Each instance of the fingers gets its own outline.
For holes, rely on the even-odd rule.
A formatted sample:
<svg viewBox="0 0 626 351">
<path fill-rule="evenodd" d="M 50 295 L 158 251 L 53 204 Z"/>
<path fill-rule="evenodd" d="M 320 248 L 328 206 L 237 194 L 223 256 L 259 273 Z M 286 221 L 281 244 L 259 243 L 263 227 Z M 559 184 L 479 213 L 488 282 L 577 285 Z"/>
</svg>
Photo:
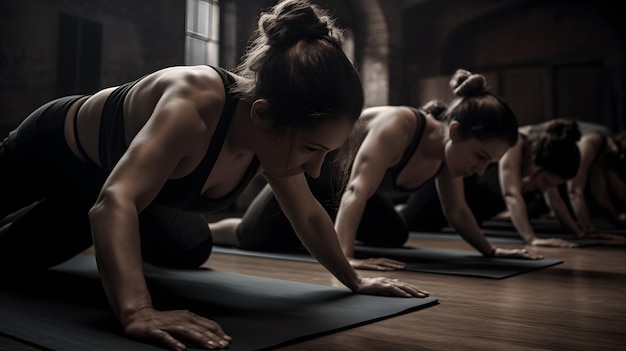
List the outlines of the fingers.
<svg viewBox="0 0 626 351">
<path fill-rule="evenodd" d="M 170 311 L 164 312 L 154 311 L 143 318 L 136 320 L 126 327 L 126 332 L 129 336 L 165 347 L 172 350 L 186 350 L 185 343 L 211 350 L 216 349 L 223 349 L 229 347 L 232 338 L 223 331 L 219 324 L 215 322 L 192 313 L 188 311 Z"/>
<path fill-rule="evenodd" d="M 408 283 L 395 279 L 391 279 L 380 277 L 375 278 L 366 278 L 362 279 L 362 285 L 359 289 L 360 293 L 380 295 L 388 295 L 402 297 L 425 297 L 430 296 L 428 292 L 420 289 Z"/>
<path fill-rule="evenodd" d="M 400 270 L 405 268 L 405 263 L 398 261 L 390 259 L 384 258 L 372 258 L 361 260 L 350 258 L 349 261 L 353 268 L 358 269 L 384 271 Z"/>
<path fill-rule="evenodd" d="M 384 258 L 377 258 L 375 259 L 368 259 L 367 261 L 383 270 L 393 270 L 404 269 L 405 267 L 405 263 L 398 261 L 390 259 Z"/>
</svg>

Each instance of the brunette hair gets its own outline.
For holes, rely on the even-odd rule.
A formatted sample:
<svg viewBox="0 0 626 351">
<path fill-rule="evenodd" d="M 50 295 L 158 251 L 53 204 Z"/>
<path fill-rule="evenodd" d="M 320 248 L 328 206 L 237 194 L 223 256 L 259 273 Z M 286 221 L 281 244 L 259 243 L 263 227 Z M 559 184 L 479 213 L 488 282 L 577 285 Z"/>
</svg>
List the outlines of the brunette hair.
<svg viewBox="0 0 626 351">
<path fill-rule="evenodd" d="M 447 122 L 458 121 L 462 137 L 467 138 L 474 137 L 481 141 L 498 140 L 504 140 L 510 147 L 516 144 L 518 136 L 518 124 L 515 114 L 508 104 L 501 98 L 488 90 L 486 78 L 480 74 L 475 74 L 464 69 L 458 69 L 451 78 L 450 85 L 457 97 L 443 114 L 440 119 Z"/>
<path fill-rule="evenodd" d="M 357 120 L 364 106 L 364 96 L 360 78 L 354 65 L 342 50 L 343 38 L 341 29 L 334 25 L 334 20 L 325 10 L 304 0 L 286 0 L 279 3 L 260 15 L 258 27 L 240 65 L 234 71 L 245 79 L 233 89 L 241 98 L 249 100 L 264 99 L 268 101 L 269 109 L 268 118 L 272 119 L 275 128 L 290 128 L 313 129 L 325 121 L 340 118 L 348 118 L 353 122 Z"/>
<path fill-rule="evenodd" d="M 532 164 L 538 168 L 549 172 L 565 179 L 572 179 L 576 174 L 580 165 L 581 158 L 579 149 L 576 143 L 582 137 L 577 123 L 573 120 L 562 118 L 552 120 L 546 124 L 544 129 L 538 133 L 530 135 L 526 143 L 526 147 L 529 152 Z"/>
</svg>

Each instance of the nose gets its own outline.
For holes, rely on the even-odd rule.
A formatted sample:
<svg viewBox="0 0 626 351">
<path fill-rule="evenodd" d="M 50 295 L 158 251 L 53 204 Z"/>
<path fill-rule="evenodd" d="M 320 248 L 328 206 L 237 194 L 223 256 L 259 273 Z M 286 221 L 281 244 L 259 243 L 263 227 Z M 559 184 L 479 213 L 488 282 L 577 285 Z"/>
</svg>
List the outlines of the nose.
<svg viewBox="0 0 626 351">
<path fill-rule="evenodd" d="M 321 172 L 322 165 L 325 159 L 326 153 L 321 153 L 320 155 L 316 155 L 311 157 L 308 161 L 304 163 L 302 167 L 303 171 L 313 178 L 317 178 L 320 176 Z"/>
</svg>

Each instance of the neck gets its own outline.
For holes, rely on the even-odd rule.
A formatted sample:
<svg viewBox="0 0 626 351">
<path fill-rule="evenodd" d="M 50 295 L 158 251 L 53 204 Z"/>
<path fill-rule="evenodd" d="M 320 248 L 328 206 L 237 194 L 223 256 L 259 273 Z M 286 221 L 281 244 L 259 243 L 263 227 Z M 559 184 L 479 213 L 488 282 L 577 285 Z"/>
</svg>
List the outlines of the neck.
<svg viewBox="0 0 626 351">
<path fill-rule="evenodd" d="M 433 126 L 432 131 L 427 139 L 428 141 L 428 145 L 425 149 L 425 155 L 429 158 L 437 160 L 445 161 L 445 148 L 447 143 L 449 139 L 449 127 L 447 123 L 436 120 L 432 120 L 433 122 Z"/>
<path fill-rule="evenodd" d="M 254 132 L 254 127 L 251 122 L 250 115 L 251 103 L 244 100 L 240 100 L 232 119 L 225 145 L 234 154 L 240 154 L 254 152 L 256 136 Z"/>
</svg>

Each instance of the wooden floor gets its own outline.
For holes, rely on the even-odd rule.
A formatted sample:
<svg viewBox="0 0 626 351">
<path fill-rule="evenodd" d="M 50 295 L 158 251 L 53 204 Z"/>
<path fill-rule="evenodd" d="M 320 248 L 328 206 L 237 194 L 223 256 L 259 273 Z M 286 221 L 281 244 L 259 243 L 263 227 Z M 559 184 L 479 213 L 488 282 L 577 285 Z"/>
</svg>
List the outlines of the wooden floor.
<svg viewBox="0 0 626 351">
<path fill-rule="evenodd" d="M 575 249 L 534 248 L 547 257 L 564 259 L 562 264 L 500 280 L 402 271 L 386 272 L 385 276 L 402 279 L 426 290 L 439 299 L 439 305 L 321 337 L 280 349 L 301 351 L 310 350 L 478 350 L 624 350 L 626 346 L 626 246 L 595 246 Z M 208 262 L 208 266 L 214 269 L 304 282 L 337 285 L 337 281 L 318 264 L 229 255 L 215 253 Z M 463 240 L 432 239 L 412 239 L 409 246 L 471 250 Z M 32 351 L 40 350 L 7 338 L 0 338 L 0 350 Z M 375 272 L 361 271 L 362 275 L 372 276 Z M 509 244 L 498 244 L 503 247 L 517 247 Z"/>
</svg>

